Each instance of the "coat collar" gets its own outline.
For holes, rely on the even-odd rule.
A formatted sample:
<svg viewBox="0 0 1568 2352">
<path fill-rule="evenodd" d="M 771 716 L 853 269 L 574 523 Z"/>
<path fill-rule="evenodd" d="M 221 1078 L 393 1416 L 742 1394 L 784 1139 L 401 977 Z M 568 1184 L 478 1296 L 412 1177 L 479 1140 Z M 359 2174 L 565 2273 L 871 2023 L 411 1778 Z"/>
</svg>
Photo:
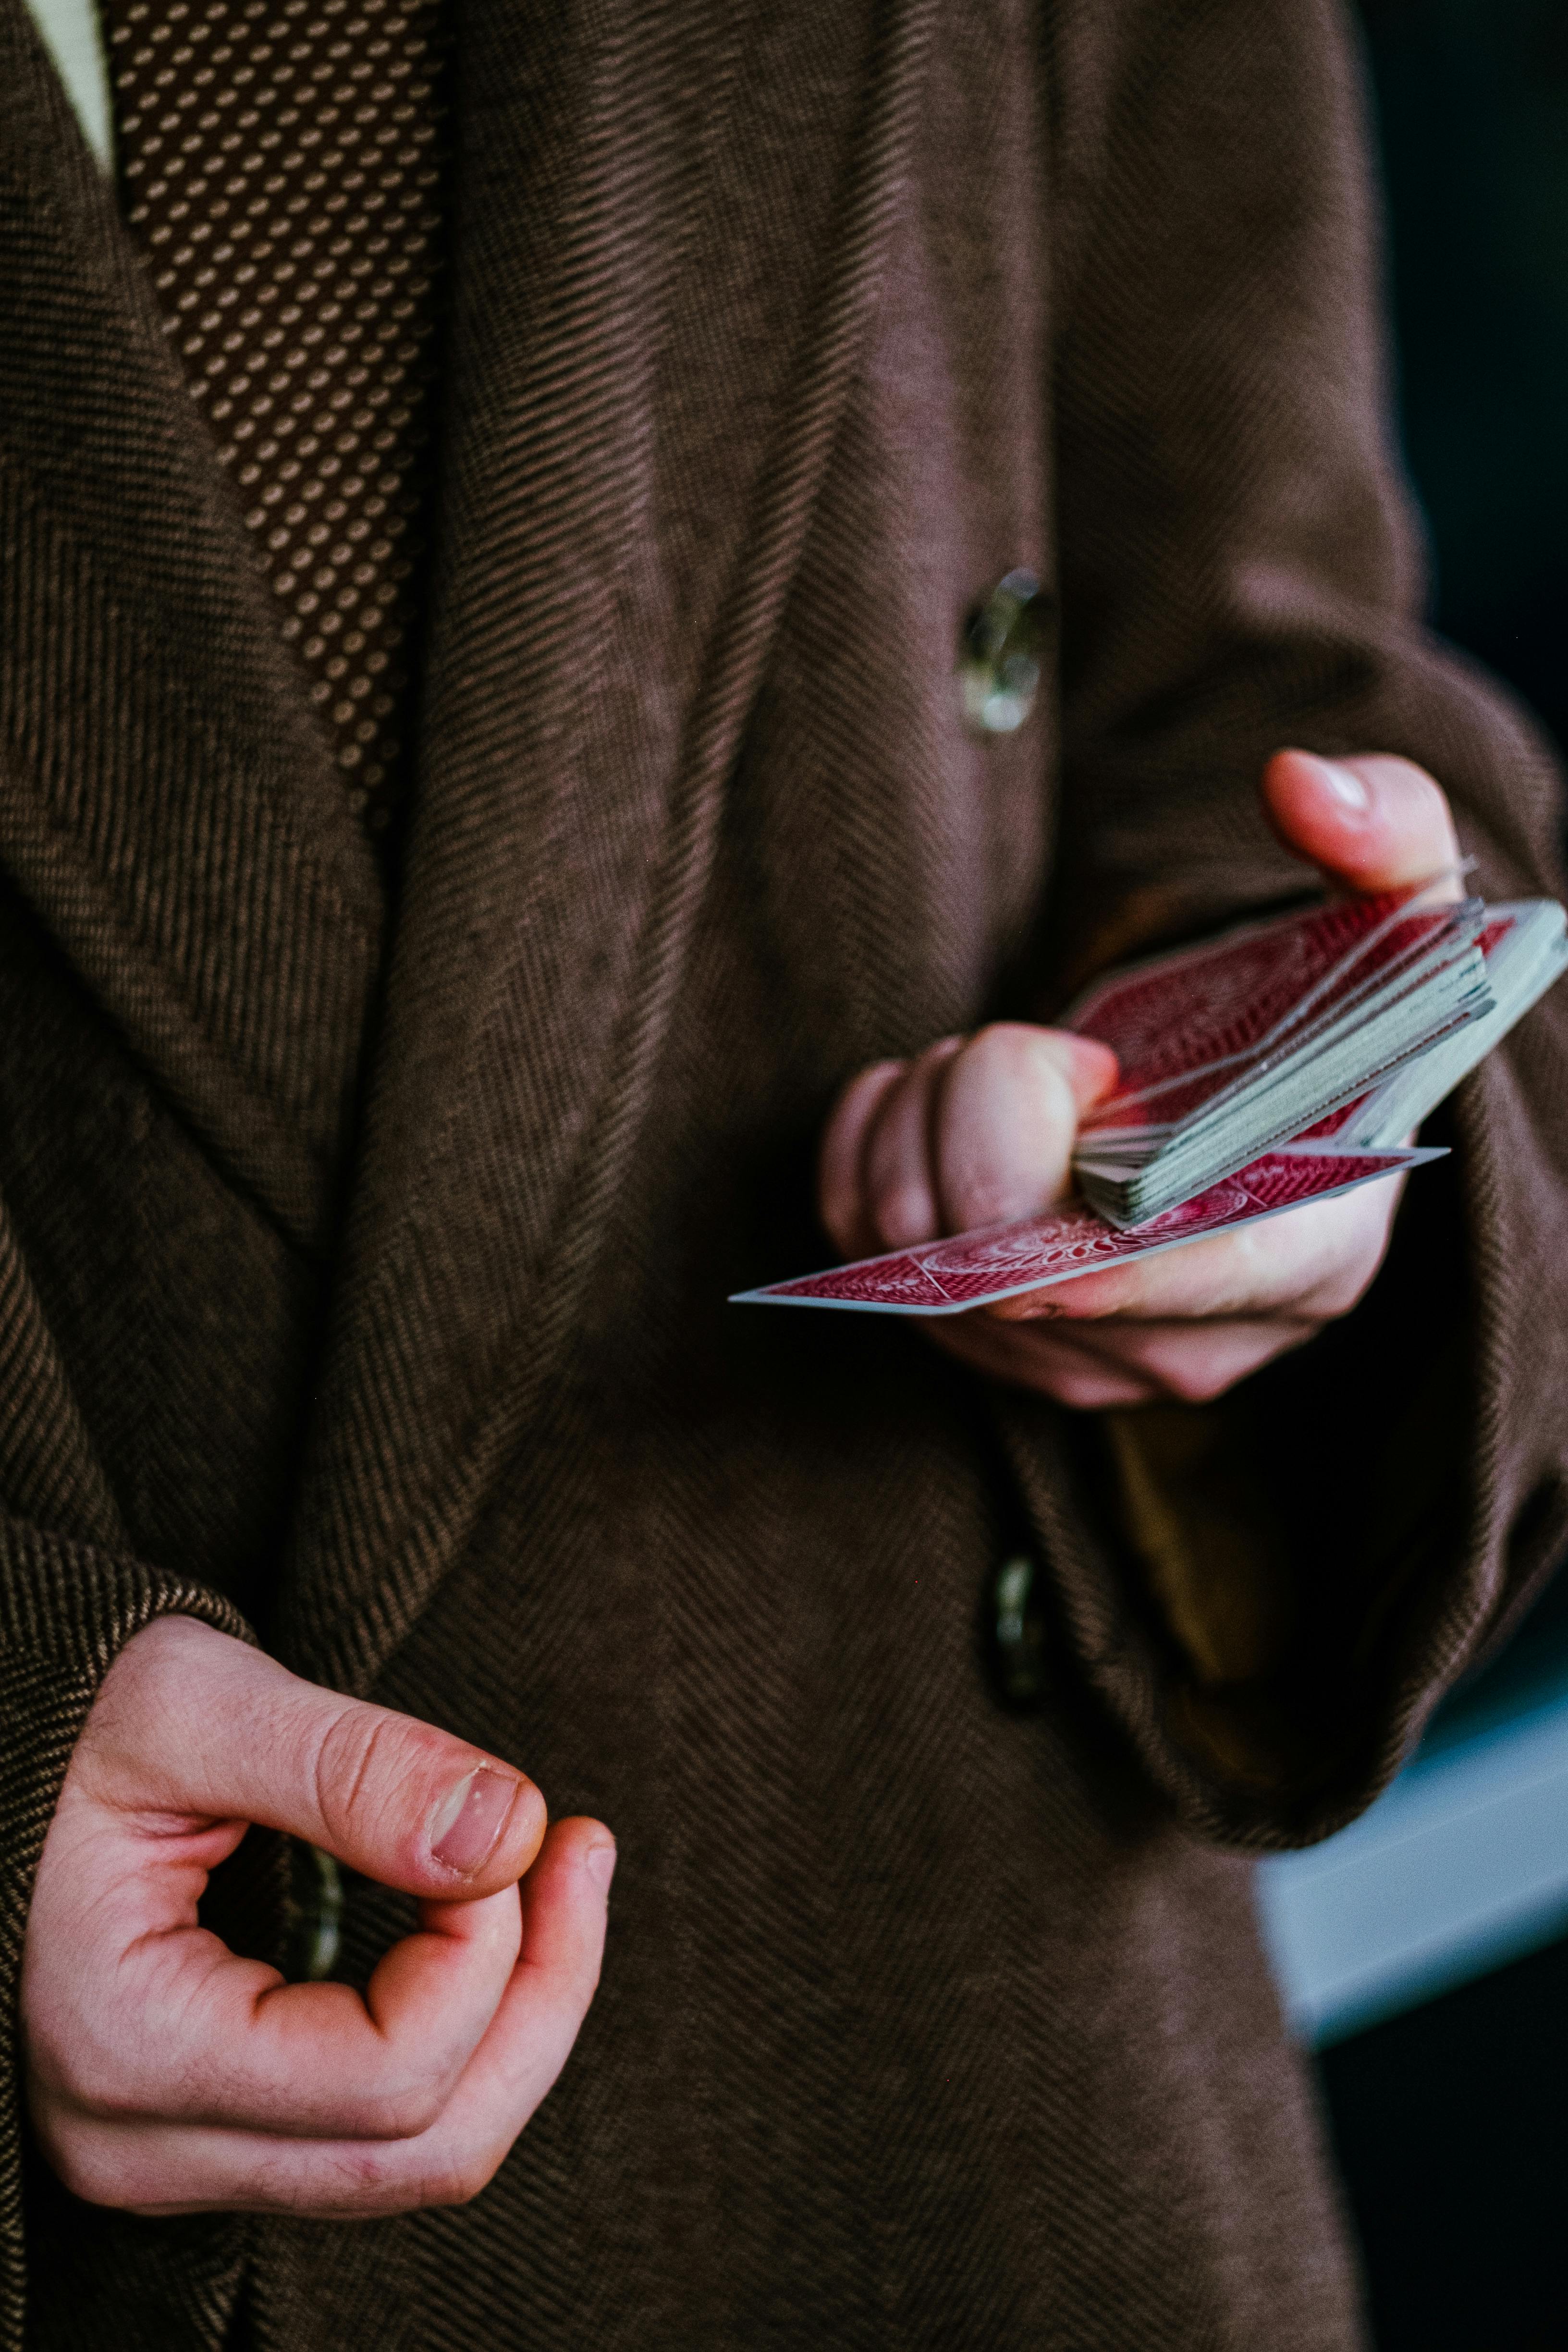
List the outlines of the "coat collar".
<svg viewBox="0 0 1568 2352">
<path fill-rule="evenodd" d="M 438 521 L 411 830 L 385 974 L 378 880 L 278 637 L 236 503 L 195 424 L 138 264 L 22 5 L 0 0 L 0 312 L 21 326 L 0 350 L 0 519 L 6 535 L 5 643 L 20 685 L 0 807 L 0 847 L 114 1019 L 216 1154 L 300 1244 L 327 1239 L 352 1120 L 358 1123 L 348 1221 L 276 1638 L 308 1673 L 366 1688 L 468 1536 L 488 1488 L 548 1398 L 655 1084 L 731 776 L 832 450 L 898 210 L 934 0 L 865 0 L 827 13 L 672 0 L 633 10 L 577 0 L 548 14 L 457 0 L 459 89 L 453 264 Z"/>
<path fill-rule="evenodd" d="M 300 1246 L 325 1245 L 378 951 L 380 889 L 371 854 L 353 825 L 281 646 L 232 488 L 207 446 L 167 346 L 150 287 L 21 0 L 0 0 L 0 615 L 8 689 L 0 761 L 0 852 L 105 1008 L 216 1156 Z"/>
<path fill-rule="evenodd" d="M 465 1541 L 495 1477 L 546 1406 L 657 1081 L 661 1049 L 702 903 L 724 796 L 835 440 L 902 190 L 933 0 L 874 0 L 826 13 L 711 5 L 567 6 L 545 40 L 530 14 L 468 0 L 460 7 L 457 243 L 438 563 L 431 617 L 421 779 L 360 1186 L 288 1599 L 287 1641 L 308 1672 L 365 1688 Z"/>
</svg>

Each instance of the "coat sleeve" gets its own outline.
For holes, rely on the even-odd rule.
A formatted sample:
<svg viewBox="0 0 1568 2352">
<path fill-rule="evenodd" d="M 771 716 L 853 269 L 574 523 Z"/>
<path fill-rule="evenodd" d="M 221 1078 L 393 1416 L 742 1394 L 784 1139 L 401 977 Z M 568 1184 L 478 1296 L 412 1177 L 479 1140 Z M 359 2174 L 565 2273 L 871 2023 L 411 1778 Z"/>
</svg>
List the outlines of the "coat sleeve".
<svg viewBox="0 0 1568 2352">
<path fill-rule="evenodd" d="M 37 1300 L 4 1202 L 0 1202 L 0 2346 L 21 2345 L 24 2331 L 23 2116 L 17 2011 L 21 1956 L 33 1881 L 73 1748 L 108 1667 L 130 1637 L 156 1616 L 173 1612 L 196 1615 L 230 1634 L 249 1637 L 244 1621 L 225 1599 L 195 1580 L 149 1565 L 132 1550 Z"/>
<path fill-rule="evenodd" d="M 1053 923 L 1063 992 L 1091 968 L 1302 888 L 1302 872 L 1271 844 L 1257 807 L 1259 767 L 1279 746 L 1402 752 L 1430 769 L 1448 791 L 1485 896 L 1560 895 L 1558 784 L 1540 736 L 1498 688 L 1422 628 L 1419 547 L 1389 447 L 1359 64 L 1333 0 L 1131 0 L 1112 10 L 1068 4 L 1048 10 L 1045 68 L 1059 332 L 1055 358 L 1062 631 L 1064 812 Z M 1214 1409 L 1077 1420 L 1022 1401 L 1003 1408 L 1050 1556 L 1066 1640 L 1190 1822 L 1208 1833 L 1258 1846 L 1304 1842 L 1348 1820 L 1391 1776 L 1445 1685 L 1511 1623 L 1568 1543 L 1568 989 L 1533 1012 L 1436 1122 L 1455 1158 L 1412 1180 L 1387 1265 L 1366 1301 L 1336 1330 Z"/>
</svg>

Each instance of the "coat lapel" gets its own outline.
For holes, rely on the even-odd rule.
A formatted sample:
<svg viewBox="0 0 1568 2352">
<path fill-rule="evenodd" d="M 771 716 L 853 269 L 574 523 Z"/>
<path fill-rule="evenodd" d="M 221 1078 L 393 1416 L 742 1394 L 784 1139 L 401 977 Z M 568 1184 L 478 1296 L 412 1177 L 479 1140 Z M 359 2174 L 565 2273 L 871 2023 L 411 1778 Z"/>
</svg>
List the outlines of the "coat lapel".
<svg viewBox="0 0 1568 2352">
<path fill-rule="evenodd" d="M 0 650 L 7 685 L 0 752 L 0 853 L 110 1016 L 220 1161 L 300 1246 L 324 1245 L 379 951 L 380 887 L 279 638 L 232 488 L 216 461 L 167 347 L 153 294 L 21 0 L 0 0 Z"/>
<path fill-rule="evenodd" d="M 471 0 L 459 12 L 458 231 L 438 562 L 430 626 L 420 788 L 343 1280 L 293 1562 L 284 1638 L 305 1670 L 363 1688 L 419 1611 L 550 1386 L 649 1097 L 707 875 L 724 793 L 803 541 L 876 288 L 913 116 L 931 0 L 820 11 L 580 5 L 552 19 Z"/>
</svg>

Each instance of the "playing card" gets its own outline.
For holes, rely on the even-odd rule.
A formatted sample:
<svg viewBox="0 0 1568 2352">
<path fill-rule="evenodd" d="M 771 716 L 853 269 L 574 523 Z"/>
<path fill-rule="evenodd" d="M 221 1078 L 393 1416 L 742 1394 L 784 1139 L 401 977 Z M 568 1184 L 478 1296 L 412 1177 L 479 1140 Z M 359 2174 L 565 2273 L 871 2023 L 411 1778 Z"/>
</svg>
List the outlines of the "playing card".
<svg viewBox="0 0 1568 2352">
<path fill-rule="evenodd" d="M 1264 1155 L 1243 1171 L 1131 1231 L 1120 1230 L 1077 1203 L 1037 1218 L 991 1227 L 736 1294 L 731 1302 L 799 1305 L 921 1316 L 950 1315 L 1149 1255 L 1321 1199 L 1441 1155 L 1427 1150 L 1342 1152 L 1289 1147 Z"/>
<path fill-rule="evenodd" d="M 1383 1078 L 1442 1036 L 1456 1021 L 1466 1024 L 1490 1008 L 1482 960 L 1473 946 L 1410 1003 L 1383 999 L 1380 1011 L 1347 1027 L 1342 1024 L 1299 1055 L 1288 1055 L 1254 1074 L 1242 1095 L 1226 1095 L 1204 1107 L 1165 1136 L 1142 1147 L 1130 1160 L 1104 1160 L 1104 1134 L 1081 1137 L 1073 1160 L 1082 1192 L 1093 1209 L 1121 1227 L 1141 1227 L 1155 1215 L 1252 1164 L 1263 1153 L 1300 1137 L 1303 1129 Z M 1399 1138 L 1381 1135 L 1344 1137 L 1345 1144 L 1378 1145 Z"/>
<path fill-rule="evenodd" d="M 1405 911 L 1383 900 L 1384 914 L 1292 1002 L 1285 1004 L 1282 978 L 1323 962 L 1327 917 L 1341 909 L 1319 909 L 1320 926 L 1301 919 L 1277 926 L 1279 970 L 1248 999 L 1233 1001 L 1226 1011 L 1217 987 L 1194 1010 L 1184 973 L 1172 972 L 1168 991 L 1172 1027 L 1151 1047 L 1127 1021 L 1118 1087 L 1091 1115 L 1090 1131 L 1174 1124 L 1221 1095 L 1230 1096 L 1289 1057 L 1303 1056 L 1387 1001 L 1407 1000 L 1464 959 L 1481 930 L 1486 910 L 1477 899 L 1434 910 Z M 1096 1020 L 1087 1030 L 1073 1018 L 1066 1024 L 1116 1045 Z M 1254 976 L 1239 965 L 1232 967 L 1225 987 Z M 1251 952 L 1269 945 L 1268 934 L 1261 931 L 1247 943 Z M 1143 984 L 1157 994 L 1162 984 L 1157 971 Z M 1125 1003 L 1110 1009 L 1120 1016 L 1133 1009 Z"/>
<path fill-rule="evenodd" d="M 1310 1084 L 1310 1073 L 1337 1065 L 1330 1058 L 1346 1048 L 1364 1060 L 1367 1076 L 1379 1061 L 1400 1059 L 1447 1028 L 1457 1008 L 1469 1001 L 1484 1003 L 1485 964 L 1468 941 L 1414 980 L 1403 972 L 1395 988 L 1379 990 L 1374 1004 L 1359 1001 L 1353 1016 L 1305 1026 L 1255 1051 L 1165 1079 L 1153 1087 L 1128 1086 L 1096 1106 L 1080 1136 L 1081 1158 L 1100 1157 L 1106 1147 L 1148 1156 L 1141 1142 L 1163 1143 L 1175 1130 L 1194 1125 L 1199 1113 L 1217 1116 L 1280 1082 Z"/>
<path fill-rule="evenodd" d="M 1497 929 L 1479 898 L 1433 902 L 1450 877 L 1412 889 L 1307 909 L 1109 975 L 1069 1013 L 1068 1024 L 1114 1045 L 1122 1067 L 1116 1092 L 1094 1107 L 1074 1150 L 1074 1166 L 1083 1195 L 1095 1211 L 1120 1227 L 1142 1229 L 1153 1216 L 1207 1190 L 1281 1144 L 1314 1132 L 1342 1106 L 1367 1096 L 1420 1056 L 1436 1071 L 1464 1054 L 1451 1040 L 1495 1013 L 1490 964 L 1479 941 Z M 1338 1144 L 1365 1150 L 1397 1141 L 1403 1129 L 1340 1129 Z"/>
<path fill-rule="evenodd" d="M 1415 1129 L 1496 1045 L 1562 974 L 1568 961 L 1563 908 L 1550 901 L 1521 901 L 1489 908 L 1487 926 L 1477 944 L 1485 957 L 1488 986 L 1494 1000 L 1493 1010 L 1477 1021 L 1461 1026 L 1333 1118 L 1335 1130 L 1345 1146 L 1373 1149 L 1399 1140 Z"/>
<path fill-rule="evenodd" d="M 1421 891 L 1402 890 L 1311 907 L 1294 914 L 1239 927 L 1214 940 L 1128 964 L 1090 987 L 1063 1016 L 1062 1025 L 1111 1046 L 1121 1066 L 1121 1090 L 1142 1091 L 1258 1051 L 1277 1033 L 1294 1028 L 1316 1011 L 1337 978 L 1347 990 L 1368 951 L 1388 940 L 1386 961 L 1392 964 L 1445 929 L 1456 909 L 1420 909 Z"/>
</svg>

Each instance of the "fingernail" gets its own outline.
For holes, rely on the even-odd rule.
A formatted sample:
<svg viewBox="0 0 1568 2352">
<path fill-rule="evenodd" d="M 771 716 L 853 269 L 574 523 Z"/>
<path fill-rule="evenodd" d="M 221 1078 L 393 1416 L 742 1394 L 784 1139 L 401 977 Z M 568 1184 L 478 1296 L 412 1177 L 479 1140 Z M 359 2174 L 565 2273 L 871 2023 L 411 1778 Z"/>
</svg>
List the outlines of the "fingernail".
<svg viewBox="0 0 1568 2352">
<path fill-rule="evenodd" d="M 512 1809 L 521 1782 L 517 1778 L 480 1766 L 460 1780 L 439 1803 L 431 1817 L 429 1831 L 431 1853 L 436 1860 L 464 1875 L 471 1875 L 482 1866 L 496 1847 Z"/>
<path fill-rule="evenodd" d="M 602 1895 L 607 1895 L 617 1861 L 617 1850 L 613 1843 L 601 1843 L 592 1846 L 585 1857 L 585 1867 Z"/>
<path fill-rule="evenodd" d="M 1338 762 L 1314 756 L 1314 761 L 1330 791 L 1344 806 L 1363 813 L 1370 806 L 1370 795 L 1365 785 L 1354 771 Z"/>
</svg>

